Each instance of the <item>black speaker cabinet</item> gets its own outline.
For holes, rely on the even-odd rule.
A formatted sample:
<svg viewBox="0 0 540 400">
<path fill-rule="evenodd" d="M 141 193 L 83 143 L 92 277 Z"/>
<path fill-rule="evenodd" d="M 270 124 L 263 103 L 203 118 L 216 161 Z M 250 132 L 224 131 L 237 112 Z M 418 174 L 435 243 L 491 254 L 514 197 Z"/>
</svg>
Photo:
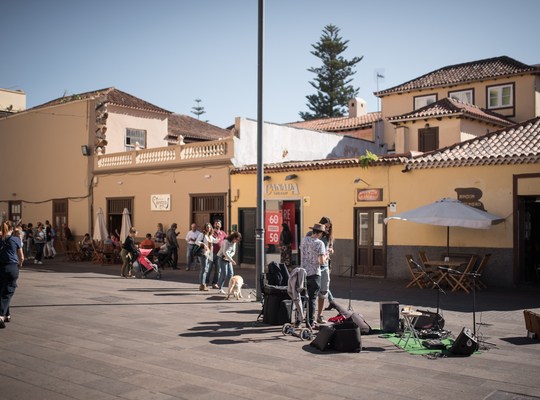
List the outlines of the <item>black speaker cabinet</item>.
<svg viewBox="0 0 540 400">
<path fill-rule="evenodd" d="M 470 329 L 464 327 L 459 335 L 454 342 L 450 350 L 453 354 L 460 355 L 468 356 L 475 352 L 478 348 L 478 344 L 476 339 Z"/>
<path fill-rule="evenodd" d="M 380 302 L 380 325 L 382 332 L 387 333 L 394 333 L 398 331 L 399 327 L 399 302 L 395 301 L 388 301 L 384 302 Z"/>
</svg>

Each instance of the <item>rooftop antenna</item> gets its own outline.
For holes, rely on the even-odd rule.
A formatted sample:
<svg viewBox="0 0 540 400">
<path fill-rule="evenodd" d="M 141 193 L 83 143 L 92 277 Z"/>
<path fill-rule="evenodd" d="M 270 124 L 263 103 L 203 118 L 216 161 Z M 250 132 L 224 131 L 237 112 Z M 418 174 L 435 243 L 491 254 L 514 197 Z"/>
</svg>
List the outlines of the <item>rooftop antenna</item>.
<svg viewBox="0 0 540 400">
<path fill-rule="evenodd" d="M 382 80 L 384 83 L 385 75 L 384 69 L 383 69 L 380 68 L 375 70 L 376 88 L 377 93 L 379 90 L 379 80 Z M 377 95 L 377 111 L 380 112 L 380 99 Z"/>
</svg>

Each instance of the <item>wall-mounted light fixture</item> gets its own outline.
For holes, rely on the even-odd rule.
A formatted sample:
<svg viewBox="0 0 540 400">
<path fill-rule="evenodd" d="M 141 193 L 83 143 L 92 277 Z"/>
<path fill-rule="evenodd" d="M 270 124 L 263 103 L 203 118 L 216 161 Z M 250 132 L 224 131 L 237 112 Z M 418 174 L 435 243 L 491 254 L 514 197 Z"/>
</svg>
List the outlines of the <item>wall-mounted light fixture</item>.
<svg viewBox="0 0 540 400">
<path fill-rule="evenodd" d="M 89 156 L 91 155 L 91 151 L 89 146 L 87 145 L 82 145 L 81 147 L 81 151 L 83 156 Z"/>
<path fill-rule="evenodd" d="M 356 178 L 354 181 L 355 184 L 357 184 L 361 182 L 365 183 L 366 185 L 370 186 L 370 184 L 361 178 Z"/>
<path fill-rule="evenodd" d="M 263 179 L 264 179 L 264 181 L 270 180 L 271 178 L 271 176 L 265 175 Z"/>
<path fill-rule="evenodd" d="M 289 174 L 291 175 L 287 175 L 285 178 L 285 181 L 293 180 L 298 178 L 299 177 L 295 174 Z"/>
</svg>

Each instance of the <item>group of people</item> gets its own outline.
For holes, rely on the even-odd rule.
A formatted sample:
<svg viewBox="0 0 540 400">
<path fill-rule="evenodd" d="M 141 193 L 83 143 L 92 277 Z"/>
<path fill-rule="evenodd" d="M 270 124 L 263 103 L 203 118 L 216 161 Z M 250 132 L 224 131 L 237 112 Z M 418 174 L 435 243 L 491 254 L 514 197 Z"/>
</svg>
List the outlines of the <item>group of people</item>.
<svg viewBox="0 0 540 400">
<path fill-rule="evenodd" d="M 222 221 L 216 218 L 213 225 L 209 222 L 203 225 L 202 232 L 197 229 L 197 225 L 193 223 L 185 237 L 187 245 L 186 262 L 186 271 L 195 270 L 197 259 L 200 263 L 199 284 L 199 290 L 208 291 L 210 287 L 224 293 L 223 287 L 228 285 L 229 280 L 234 274 L 235 256 L 238 244 L 241 240 L 241 233 L 234 231 L 228 234 L 222 229 Z M 153 237 L 150 233 L 146 234 L 145 240 L 140 243 L 139 248 L 155 249 L 153 255 L 157 257 L 162 268 L 167 258 L 172 269 L 178 269 L 178 252 L 179 246 L 178 239 L 177 224 L 173 222 L 167 231 L 163 230 L 163 226 L 160 222 Z M 130 269 L 131 261 L 138 256 L 138 249 L 135 243 L 136 230 L 133 226 L 122 246 L 121 256 L 122 260 L 121 277 L 128 277 L 133 276 Z"/>
</svg>

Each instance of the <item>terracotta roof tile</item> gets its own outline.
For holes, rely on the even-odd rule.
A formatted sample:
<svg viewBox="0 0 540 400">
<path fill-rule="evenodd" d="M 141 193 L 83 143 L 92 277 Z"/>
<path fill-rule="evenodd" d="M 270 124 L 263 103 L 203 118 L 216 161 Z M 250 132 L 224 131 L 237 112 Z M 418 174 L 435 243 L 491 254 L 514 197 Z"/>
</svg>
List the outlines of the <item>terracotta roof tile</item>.
<svg viewBox="0 0 540 400">
<path fill-rule="evenodd" d="M 394 93 L 400 93 L 423 89 L 452 85 L 505 76 L 510 76 L 525 73 L 540 73 L 540 67 L 527 65 L 507 56 L 501 56 L 492 58 L 448 66 L 439 69 L 394 87 L 373 93 L 377 96 L 382 96 Z"/>
<path fill-rule="evenodd" d="M 176 141 L 181 134 L 185 138 L 199 140 L 217 140 L 217 139 L 231 136 L 232 132 L 200 120 L 191 117 L 186 115 L 176 114 L 171 114 L 168 118 L 168 130 L 169 136 L 172 141 Z"/>
<path fill-rule="evenodd" d="M 397 116 L 389 117 L 388 120 L 393 123 L 412 120 L 439 117 L 462 116 L 483 121 L 502 126 L 509 126 L 515 123 L 510 121 L 503 116 L 468 103 L 464 103 L 452 98 L 445 98 L 414 111 Z"/>
<path fill-rule="evenodd" d="M 37 109 L 71 102 L 95 98 L 103 97 L 104 102 L 110 104 L 123 107 L 140 110 L 166 114 L 170 114 L 171 112 L 129 94 L 112 87 L 94 91 L 61 97 L 56 99 L 32 108 L 33 109 Z"/>
<path fill-rule="evenodd" d="M 380 112 L 372 112 L 361 116 L 355 117 L 334 117 L 310 120 L 291 123 L 285 124 L 297 128 L 298 128 L 330 132 L 338 132 L 371 127 L 372 124 L 382 119 Z"/>
<path fill-rule="evenodd" d="M 481 165 L 519 164 L 540 163 L 540 116 L 519 124 L 441 149 L 415 157 L 406 161 L 406 168 L 411 169 L 436 168 Z"/>
</svg>

